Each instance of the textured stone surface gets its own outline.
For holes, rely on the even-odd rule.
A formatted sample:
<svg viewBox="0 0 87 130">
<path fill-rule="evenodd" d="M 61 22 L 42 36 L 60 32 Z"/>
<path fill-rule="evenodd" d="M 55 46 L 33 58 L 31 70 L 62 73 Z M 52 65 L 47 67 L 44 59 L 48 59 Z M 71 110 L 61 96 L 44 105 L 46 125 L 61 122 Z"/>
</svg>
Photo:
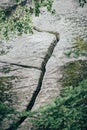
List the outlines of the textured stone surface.
<svg viewBox="0 0 87 130">
<path fill-rule="evenodd" d="M 4 78 L 3 83 L 6 84 L 7 84 L 7 80 L 9 79 L 8 85 L 9 83 L 9 89 L 4 91 L 6 92 L 4 93 L 9 93 L 10 98 L 12 99 L 11 102 L 8 100 L 7 100 L 3 103 L 6 103 L 14 107 L 17 111 L 21 111 L 27 109 L 28 104 L 29 104 L 34 92 L 37 91 L 38 91 L 37 88 L 42 81 L 39 80 L 42 75 L 42 63 L 46 63 L 44 61 L 47 55 L 49 57 L 48 51 L 50 46 L 54 45 L 54 40 L 55 42 L 56 38 L 54 35 L 46 33 L 38 33 L 36 31 L 34 35 L 27 35 L 20 37 L 19 37 L 8 43 L 2 43 L 3 45 L 3 47 L 10 46 L 10 49 L 5 54 L 1 55 L 0 56 L 0 79 Z M 8 128 L 8 123 L 6 120 L 4 126 L 2 125 L 1 129 L 4 130 L 7 126 Z M 11 97 L 10 95 L 11 93 Z"/>
<path fill-rule="evenodd" d="M 21 124 L 17 130 L 25 130 L 23 129 L 27 130 L 31 130 L 32 126 L 31 120 L 32 119 L 28 118 L 22 123 L 22 126 Z"/>
<path fill-rule="evenodd" d="M 0 74 L 0 77 L 4 76 L 6 77 L 11 76 L 15 76 L 19 78 L 16 78 L 16 81 L 14 81 L 14 85 L 13 85 L 12 89 L 16 94 L 17 92 L 17 100 L 15 108 L 16 107 L 17 109 L 17 105 L 21 110 L 29 103 L 29 101 L 31 98 L 33 91 L 35 91 L 35 90 L 37 86 L 41 71 L 42 70 L 37 70 L 40 69 L 42 67 L 41 65 L 49 47 L 52 42 L 54 41 L 55 37 L 55 36 L 45 33 L 39 34 L 41 33 L 37 33 L 31 36 L 26 36 L 18 38 L 9 44 L 10 44 L 11 48 L 8 53 L 0 56 L 0 61 L 4 61 L 2 62 L 1 63 L 0 70 L 2 70 Z M 22 65 L 31 66 L 31 68 L 29 68 L 18 66 L 16 66 L 21 64 Z M 9 73 L 4 73 L 4 72 L 7 68 L 8 72 Z M 18 64 L 16 65 L 10 65 L 9 63 Z M 36 67 L 35 69 L 32 67 Z M 2 63 L 5 62 L 7 63 Z M 6 42 L 5 44 L 7 44 Z"/>
<path fill-rule="evenodd" d="M 0 7 L 7 8 L 14 5 L 15 3 L 15 1 L 13 0 L 0 0 Z"/>
<path fill-rule="evenodd" d="M 79 7 L 79 4 L 72 0 L 66 0 L 66 3 L 65 0 L 55 0 L 54 3 L 53 7 L 56 11 L 56 14 L 53 16 L 48 13 L 44 12 L 43 8 L 42 11 L 41 9 L 42 13 L 39 18 L 34 18 L 34 20 L 35 26 L 39 27 L 40 31 L 41 30 L 47 31 L 46 30 L 59 32 L 60 34 L 60 39 L 48 63 L 47 62 L 46 70 L 47 70 L 45 75 L 41 91 L 40 90 L 39 96 L 38 96 L 34 106 L 33 109 L 35 109 L 41 106 L 42 105 L 46 104 L 46 102 L 49 102 L 57 96 L 58 96 L 61 88 L 60 86 L 61 86 L 59 82 L 62 76 L 62 74 L 60 70 L 61 66 L 62 66 L 68 62 L 72 61 L 73 60 L 77 60 L 77 59 L 73 57 L 69 58 L 63 53 L 69 52 L 75 41 L 75 38 L 79 36 L 85 40 L 86 42 L 87 38 L 87 6 L 86 4 L 84 8 Z M 80 56 L 79 60 L 81 58 Z"/>
<path fill-rule="evenodd" d="M 16 0 L 0 0 L 0 7 L 4 9 L 10 9 L 8 8 L 12 7 L 17 4 Z M 22 0 L 20 1 L 18 2 L 23 2 L 27 0 L 24 0 Z M 32 1 L 30 0 L 28 0 L 27 1 L 29 3 Z"/>
<path fill-rule="evenodd" d="M 77 3 L 73 0 L 61 0 L 55 0 L 54 3 L 53 7 L 56 11 L 56 15 L 50 15 L 52 14 L 46 12 L 45 9 L 41 9 L 41 14 L 38 18 L 33 18 L 34 25 L 40 28 L 39 29 L 43 31 L 43 32 L 35 32 L 35 34 L 30 36 L 25 35 L 21 37 L 17 38 L 12 41 L 8 43 L 2 43 L 2 48 L 6 50 L 7 54 L 0 55 L 0 61 L 4 61 L 2 62 L 4 63 L 0 62 L 0 77 L 5 76 L 11 76 L 13 75 L 17 77 L 12 81 L 12 92 L 16 93 L 17 101 L 16 103 L 13 103 L 13 107 L 14 105 L 18 110 L 22 110 L 25 109 L 29 102 L 33 93 L 35 90 L 37 86 L 40 76 L 42 70 L 40 70 L 45 57 L 48 52 L 49 47 L 53 42 L 55 40 L 55 36 L 51 34 L 47 33 L 45 33 L 45 31 L 50 31 L 59 32 L 60 34 L 60 39 L 55 48 L 53 53 L 48 61 L 46 65 L 46 70 L 42 85 L 39 94 L 36 99 L 33 109 L 34 110 L 52 101 L 55 97 L 59 95 L 61 87 L 60 80 L 62 76 L 61 70 L 61 66 L 62 66 L 68 62 L 75 60 L 78 60 L 74 57 L 68 58 L 64 53 L 70 51 L 71 47 L 72 47 L 76 37 L 80 36 L 82 38 L 86 41 L 87 39 L 87 6 L 86 4 L 84 8 L 79 7 L 79 4 Z M 29 130 L 31 126 L 28 121 L 27 118 L 20 126 L 19 130 Z M 13 64 L 17 64 L 15 65 L 10 65 L 10 69 L 9 73 L 7 73 L 3 72 L 3 67 L 9 67 L 9 63 Z M 81 56 L 79 59 L 82 58 Z M 6 63 L 3 62 L 8 62 Z M 25 67 L 22 66 L 27 66 Z"/>
<path fill-rule="evenodd" d="M 47 33 L 36 33 L 30 36 L 26 36 L 20 37 L 16 39 L 10 43 L 5 43 L 8 45 L 10 45 L 10 49 L 11 48 L 7 54 L 6 55 L 2 55 L 0 56 L 0 60 L 12 63 L 20 64 L 30 66 L 34 67 L 33 66 L 40 68 L 41 68 L 41 64 L 44 58 L 51 43 L 55 40 L 55 36 Z"/>
<path fill-rule="evenodd" d="M 12 98 L 13 97 L 11 104 L 10 102 L 11 106 L 13 105 L 18 111 L 25 110 L 32 96 L 32 95 L 36 88 L 38 83 L 38 81 L 40 74 L 40 70 L 32 69 L 25 68 L 21 67 L 13 66 L 8 64 L 8 66 L 5 65 L 7 64 L 0 64 L 0 70 L 4 68 L 4 69 L 6 68 L 7 70 L 9 66 L 10 71 L 9 69 L 9 72 L 6 73 L 0 72 L 0 78 L 3 77 L 7 78 L 10 77 L 14 77 L 13 79 L 8 82 L 11 82 L 12 83 L 10 87 L 10 92 L 14 93 L 13 94 Z M 4 80 L 3 82 L 5 82 Z M 9 90 L 8 91 L 9 93 Z"/>
</svg>

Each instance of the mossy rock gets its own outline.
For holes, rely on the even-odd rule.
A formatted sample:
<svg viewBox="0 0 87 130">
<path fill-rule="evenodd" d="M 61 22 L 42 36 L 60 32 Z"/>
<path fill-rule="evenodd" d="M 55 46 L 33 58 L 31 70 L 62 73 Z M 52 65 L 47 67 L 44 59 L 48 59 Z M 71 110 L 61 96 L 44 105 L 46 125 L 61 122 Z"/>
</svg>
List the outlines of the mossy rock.
<svg viewBox="0 0 87 130">
<path fill-rule="evenodd" d="M 79 61 L 74 61 L 70 63 L 68 63 L 62 67 L 62 71 L 63 75 L 62 80 L 62 85 L 65 86 L 77 86 L 83 79 L 87 78 L 87 61 L 86 60 L 82 61 L 84 60 L 77 60 Z"/>
</svg>

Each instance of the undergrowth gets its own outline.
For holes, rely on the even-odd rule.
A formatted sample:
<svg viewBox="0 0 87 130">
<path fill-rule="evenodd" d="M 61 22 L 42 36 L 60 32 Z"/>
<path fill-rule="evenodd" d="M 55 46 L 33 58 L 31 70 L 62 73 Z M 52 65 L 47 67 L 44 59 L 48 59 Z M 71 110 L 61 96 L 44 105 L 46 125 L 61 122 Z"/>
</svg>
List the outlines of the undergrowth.
<svg viewBox="0 0 87 130">
<path fill-rule="evenodd" d="M 39 130 L 87 130 L 87 79 L 84 79 L 79 85 L 75 87 L 71 86 L 69 87 L 65 87 L 62 91 L 60 96 L 56 98 L 55 102 L 52 103 L 52 104 L 42 108 L 42 109 L 39 110 L 38 115 L 38 119 L 36 120 L 34 120 L 35 127 L 32 129 Z"/>
</svg>

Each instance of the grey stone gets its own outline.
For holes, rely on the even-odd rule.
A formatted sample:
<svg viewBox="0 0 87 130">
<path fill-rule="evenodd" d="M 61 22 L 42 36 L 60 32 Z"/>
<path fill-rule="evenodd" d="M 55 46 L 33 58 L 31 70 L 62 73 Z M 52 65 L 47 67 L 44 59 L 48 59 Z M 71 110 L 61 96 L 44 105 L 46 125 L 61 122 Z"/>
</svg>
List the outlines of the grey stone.
<svg viewBox="0 0 87 130">
<path fill-rule="evenodd" d="M 55 36 L 47 33 L 34 33 L 33 35 L 29 36 L 29 35 L 16 38 L 13 42 L 9 43 L 6 43 L 8 46 L 8 44 L 12 47 L 11 48 L 7 54 L 6 55 L 2 55 L 0 56 L 0 60 L 3 61 L 10 63 L 13 63 L 25 65 L 35 67 L 41 68 L 41 65 L 44 58 L 47 53 L 49 47 L 51 43 L 55 40 Z"/>
<path fill-rule="evenodd" d="M 44 60 L 46 57 L 47 56 L 49 57 L 48 53 L 49 49 L 49 47 L 53 44 L 56 39 L 56 38 L 54 35 L 46 33 L 38 33 L 36 31 L 34 35 L 25 35 L 21 37 L 19 37 L 10 43 L 3 43 L 3 46 L 7 44 L 9 44 L 11 47 L 7 54 L 4 54 L 0 56 L 0 77 L 2 80 L 3 76 L 5 80 L 6 78 L 6 82 L 9 78 L 11 85 L 10 90 L 6 91 L 7 92 L 12 95 L 12 100 L 10 104 L 10 102 L 6 100 L 4 103 L 6 103 L 10 105 L 15 108 L 16 108 L 16 110 L 21 112 L 22 111 L 26 110 L 32 98 L 35 91 L 38 91 L 38 87 L 43 77 L 41 79 L 42 74 L 42 70 L 45 63 Z M 8 124 L 8 121 L 3 122 L 4 126 L 2 124 L 1 130 L 3 127 L 3 130 L 7 127 L 10 122 Z"/>
<path fill-rule="evenodd" d="M 12 81 L 12 85 L 10 89 L 10 90 L 14 95 L 12 105 L 13 106 L 19 111 L 25 110 L 28 104 L 30 99 L 31 99 L 33 93 L 36 89 L 38 83 L 39 75 L 40 77 L 40 72 L 39 70 L 31 69 L 30 69 L 19 67 L 12 66 L 9 68 L 13 70 L 10 70 L 10 72 L 6 74 L 0 74 L 0 77 L 10 77 L 14 76 L 14 79 Z M 9 82 L 11 82 L 10 80 Z M 14 99 L 15 97 L 15 101 Z"/>
<path fill-rule="evenodd" d="M 14 0 L 0 0 L 0 7 L 4 8 L 4 9 L 8 8 L 12 6 L 16 3 Z"/>
<path fill-rule="evenodd" d="M 43 13 L 38 17 L 40 18 L 33 18 L 33 19 L 35 26 L 39 27 L 40 30 L 49 31 L 59 32 L 60 36 L 60 39 L 50 59 L 46 66 L 46 73 L 43 82 L 42 88 L 37 98 L 34 106 L 33 109 L 34 110 L 45 104 L 50 103 L 54 98 L 60 94 L 61 87 L 60 80 L 63 75 L 62 75 L 61 71 L 61 67 L 68 62 L 70 62 L 78 59 L 74 57 L 68 58 L 64 53 L 68 52 L 72 48 L 74 41 L 75 43 L 75 38 L 79 36 L 85 40 L 87 40 L 87 12 L 87 5 L 83 8 L 79 7 L 79 4 L 72 0 L 66 0 L 66 2 L 63 0 L 55 0 L 53 7 L 56 11 L 56 14 L 53 16 L 46 12 L 42 11 Z M 87 57 L 79 57 L 79 59 L 84 59 Z"/>
<path fill-rule="evenodd" d="M 79 3 L 78 5 L 74 0 L 55 0 L 53 6 L 53 7 L 56 11 L 56 15 L 50 15 L 52 14 L 46 12 L 45 9 L 41 9 L 41 13 L 39 17 L 33 17 L 33 22 L 35 26 L 39 28 L 42 32 L 35 32 L 34 35 L 28 36 L 30 35 L 25 35 L 21 37 L 19 37 L 10 42 L 9 42 L 9 46 L 12 46 L 11 47 L 8 52 L 9 53 L 0 56 L 1 66 L 0 64 L 1 69 L 0 70 L 3 70 L 3 65 L 11 65 L 11 69 L 9 73 L 5 73 L 1 71 L 0 73 L 0 77 L 8 75 L 12 76 L 13 75 L 19 77 L 12 81 L 13 84 L 12 91 L 16 93 L 18 101 L 12 105 L 17 108 L 16 109 L 20 111 L 25 110 L 32 96 L 33 92 L 35 92 L 38 82 L 40 78 L 40 75 L 42 71 L 42 64 L 48 52 L 49 48 L 54 41 L 56 40 L 54 35 L 45 32 L 51 31 L 60 33 L 60 39 L 55 48 L 51 56 L 47 62 L 45 68 L 46 66 L 46 71 L 43 79 L 41 89 L 36 99 L 33 107 L 32 110 L 35 110 L 39 108 L 39 107 L 49 103 L 53 100 L 54 100 L 56 96 L 59 96 L 61 88 L 61 85 L 60 80 L 62 76 L 61 67 L 68 62 L 70 62 L 76 60 L 78 60 L 74 57 L 69 58 L 63 53 L 65 53 L 71 49 L 75 40 L 75 38 L 79 36 L 83 38 L 86 42 L 87 38 L 87 6 L 86 4 L 84 8 L 79 7 Z M 28 121 L 28 119 L 26 119 L 20 126 L 17 130 L 23 130 L 23 129 L 27 130 L 31 129 L 31 125 Z M 79 57 L 79 59 L 87 59 L 87 57 Z M 4 43 L 5 47 L 8 43 Z"/>
</svg>

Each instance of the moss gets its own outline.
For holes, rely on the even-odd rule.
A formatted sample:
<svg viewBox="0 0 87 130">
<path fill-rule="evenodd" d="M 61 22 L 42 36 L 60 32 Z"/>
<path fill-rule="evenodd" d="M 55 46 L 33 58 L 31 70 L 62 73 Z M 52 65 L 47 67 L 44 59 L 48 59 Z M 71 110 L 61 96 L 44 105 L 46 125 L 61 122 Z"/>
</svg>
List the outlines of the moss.
<svg viewBox="0 0 87 130">
<path fill-rule="evenodd" d="M 87 61 L 79 60 L 77 61 L 76 61 L 69 63 L 62 67 L 63 76 L 62 79 L 62 85 L 65 86 L 77 86 L 83 79 L 87 78 Z"/>
</svg>

